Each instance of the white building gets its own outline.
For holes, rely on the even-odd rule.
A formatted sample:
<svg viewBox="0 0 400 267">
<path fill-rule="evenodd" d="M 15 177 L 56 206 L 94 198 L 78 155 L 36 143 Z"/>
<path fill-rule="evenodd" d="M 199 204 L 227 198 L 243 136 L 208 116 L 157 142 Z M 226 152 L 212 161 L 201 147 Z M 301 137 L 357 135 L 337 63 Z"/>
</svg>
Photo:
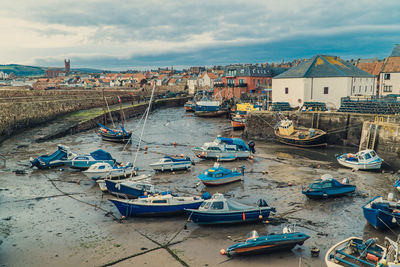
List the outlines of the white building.
<svg viewBox="0 0 400 267">
<path fill-rule="evenodd" d="M 340 107 L 341 98 L 349 96 L 368 96 L 375 95 L 376 79 L 374 76 L 337 57 L 324 55 L 317 55 L 309 60 L 305 61 L 272 79 L 272 102 L 289 102 L 292 107 L 302 106 L 305 101 L 324 102 L 328 107 L 336 109 Z"/>
<path fill-rule="evenodd" d="M 212 73 L 208 72 L 204 72 L 199 76 L 198 81 L 198 85 L 204 87 L 212 87 L 214 83 L 214 80 L 218 78 L 218 76 Z"/>
<path fill-rule="evenodd" d="M 198 86 L 198 81 L 197 77 L 194 76 L 190 78 L 187 80 L 188 90 L 189 88 L 189 93 L 190 95 L 194 95 Z"/>
<path fill-rule="evenodd" d="M 384 62 L 382 70 L 380 74 L 380 95 L 396 94 L 400 94 L 400 44 L 397 44 L 394 48 L 391 54 Z"/>
</svg>

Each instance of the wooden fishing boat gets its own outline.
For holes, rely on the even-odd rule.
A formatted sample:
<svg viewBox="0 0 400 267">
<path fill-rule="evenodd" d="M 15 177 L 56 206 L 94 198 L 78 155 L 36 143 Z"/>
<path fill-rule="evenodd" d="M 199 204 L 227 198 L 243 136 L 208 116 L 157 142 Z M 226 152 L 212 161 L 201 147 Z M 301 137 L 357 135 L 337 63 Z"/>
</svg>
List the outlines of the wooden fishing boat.
<svg viewBox="0 0 400 267">
<path fill-rule="evenodd" d="M 310 236 L 300 232 L 293 232 L 289 228 L 285 227 L 282 234 L 270 234 L 262 236 L 258 235 L 257 231 L 253 230 L 246 236 L 246 240 L 229 247 L 226 251 L 221 249 L 221 254 L 224 254 L 228 256 L 239 255 L 244 255 L 266 253 L 274 251 L 285 250 L 289 250 L 293 248 L 297 245 L 302 245 Z"/>
<path fill-rule="evenodd" d="M 202 100 L 196 102 L 195 111 L 195 115 L 201 117 L 219 117 L 228 113 L 228 108 L 224 106 L 222 106 L 221 102 L 216 100 Z"/>
<path fill-rule="evenodd" d="M 336 197 L 344 195 L 356 191 L 356 185 L 349 185 L 347 179 L 344 179 L 342 183 L 341 183 L 328 174 L 325 174 L 319 179 L 312 183 L 307 187 L 302 189 L 303 194 L 310 198 L 323 198 Z"/>
<path fill-rule="evenodd" d="M 190 158 L 188 157 L 178 157 L 164 156 L 164 157 L 159 160 L 159 161 L 155 163 L 149 164 L 154 170 L 159 171 L 168 171 L 183 170 L 187 170 L 191 168 L 192 162 Z"/>
<path fill-rule="evenodd" d="M 39 169 L 45 169 L 62 166 L 64 165 L 70 160 L 76 156 L 76 154 L 71 151 L 69 147 L 60 144 L 56 147 L 59 149 L 50 155 L 42 155 L 36 158 L 30 157 L 31 168 L 36 166 Z"/>
<path fill-rule="evenodd" d="M 246 159 L 250 157 L 251 153 L 255 153 L 255 145 L 253 141 L 251 141 L 247 145 L 241 138 L 226 138 L 219 136 L 212 142 L 204 143 L 202 147 L 196 147 L 192 149 L 196 156 L 200 158 L 210 159 L 214 159 L 218 161 L 229 161 L 239 159 Z"/>
<path fill-rule="evenodd" d="M 127 143 L 130 139 L 132 135 L 132 133 L 130 130 L 129 132 L 125 130 L 123 126 L 121 124 L 121 130 L 115 129 L 111 129 L 99 123 L 97 124 L 100 126 L 99 131 L 98 131 L 103 140 L 107 141 L 123 143 Z"/>
<path fill-rule="evenodd" d="M 215 163 L 213 167 L 206 170 L 205 172 L 198 176 L 199 180 L 205 185 L 210 186 L 221 185 L 238 181 L 240 181 L 243 179 L 244 171 L 244 166 L 240 167 L 242 168 L 242 172 L 238 172 L 236 169 L 232 170 L 227 169 L 220 166 L 220 164 L 216 163 Z"/>
<path fill-rule="evenodd" d="M 336 155 L 336 156 L 338 163 L 346 167 L 359 170 L 373 170 L 380 169 L 383 161 L 383 159 L 379 157 L 375 151 L 370 149 L 366 149 L 368 150 L 362 150 L 355 154 L 350 153 L 346 153 L 342 155 Z"/>
<path fill-rule="evenodd" d="M 346 266 L 359 267 L 366 266 L 370 267 L 379 266 L 388 266 L 386 265 L 380 265 L 386 262 L 385 258 L 387 251 L 385 247 L 381 246 L 376 243 L 376 239 L 369 239 L 365 241 L 363 239 L 356 237 L 350 237 L 331 247 L 327 252 L 325 256 L 325 264 L 329 267 L 335 267 Z"/>
<path fill-rule="evenodd" d="M 109 199 L 117 208 L 122 216 L 130 217 L 139 216 L 169 215 L 184 212 L 184 209 L 196 209 L 205 201 L 201 198 L 196 196 L 188 197 L 184 197 L 174 196 L 169 193 L 162 192 L 161 194 L 152 196 L 142 196 L 135 200 L 129 199 Z"/>
<path fill-rule="evenodd" d="M 377 196 L 373 198 L 362 207 L 363 209 L 364 218 L 374 227 L 377 229 L 381 229 L 392 228 L 397 227 L 400 220 L 400 203 L 393 201 L 393 194 L 389 193 L 388 199 L 386 200 L 381 196 Z"/>
<path fill-rule="evenodd" d="M 232 200 L 227 200 L 221 193 L 215 193 L 211 199 L 205 200 L 203 204 L 197 209 L 185 209 L 185 211 L 191 221 L 198 224 L 224 224 L 241 223 L 259 221 L 268 218 L 271 212 L 275 212 L 274 208 L 268 206 L 265 200 L 261 199 L 258 201 L 257 206 L 253 206 L 242 204 Z"/>
<path fill-rule="evenodd" d="M 326 132 L 319 129 L 315 129 L 311 128 L 310 129 L 294 128 L 293 120 L 281 120 L 277 125 L 274 131 L 275 135 L 279 141 L 284 144 L 307 148 L 316 147 L 320 147 L 327 146 L 326 137 Z"/>
<path fill-rule="evenodd" d="M 247 119 L 246 119 L 245 115 L 241 115 L 237 114 L 232 118 L 231 123 L 233 130 L 243 130 L 245 127 Z"/>
</svg>

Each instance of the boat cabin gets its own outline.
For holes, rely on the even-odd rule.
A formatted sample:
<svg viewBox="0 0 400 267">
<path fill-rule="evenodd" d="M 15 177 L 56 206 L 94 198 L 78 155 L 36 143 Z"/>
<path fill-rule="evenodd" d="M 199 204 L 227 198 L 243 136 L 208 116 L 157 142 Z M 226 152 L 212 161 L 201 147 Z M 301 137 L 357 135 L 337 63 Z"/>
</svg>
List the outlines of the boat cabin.
<svg viewBox="0 0 400 267">
<path fill-rule="evenodd" d="M 354 154 L 347 154 L 347 156 L 346 160 L 350 161 L 369 162 L 374 160 L 377 158 L 379 158 L 377 154 L 374 150 L 364 150 Z"/>
<path fill-rule="evenodd" d="M 279 131 L 279 134 L 286 136 L 288 136 L 294 133 L 294 128 L 293 121 L 291 120 L 281 120 L 278 127 Z"/>
<path fill-rule="evenodd" d="M 199 210 L 206 211 L 204 210 L 211 211 L 225 211 L 230 210 L 228 206 L 228 205 L 227 201 L 223 195 L 224 194 L 217 193 L 213 195 L 211 199 L 205 200 L 199 208 Z"/>
</svg>

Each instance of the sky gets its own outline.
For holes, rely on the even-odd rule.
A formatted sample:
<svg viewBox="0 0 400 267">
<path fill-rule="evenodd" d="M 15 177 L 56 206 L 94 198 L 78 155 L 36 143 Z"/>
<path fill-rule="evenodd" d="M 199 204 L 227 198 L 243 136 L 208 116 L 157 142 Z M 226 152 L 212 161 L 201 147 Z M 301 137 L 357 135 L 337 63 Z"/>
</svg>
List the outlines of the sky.
<svg viewBox="0 0 400 267">
<path fill-rule="evenodd" d="M 0 64 L 20 64 L 53 67 L 61 67 L 65 58 L 71 59 L 71 68 L 86 67 L 115 70 L 144 69 L 159 67 L 173 67 L 177 69 L 192 66 L 208 66 L 241 63 L 258 63 L 287 61 L 298 58 L 309 58 L 316 54 L 330 54 L 346 59 L 369 58 L 374 57 L 383 58 L 389 55 L 394 45 L 400 43 L 400 1 L 396 0 L 301 0 L 247 0 L 243 1 L 229 0 L 198 1 L 186 0 L 67 0 L 11 0 L 2 2 L 0 6 Z"/>
</svg>

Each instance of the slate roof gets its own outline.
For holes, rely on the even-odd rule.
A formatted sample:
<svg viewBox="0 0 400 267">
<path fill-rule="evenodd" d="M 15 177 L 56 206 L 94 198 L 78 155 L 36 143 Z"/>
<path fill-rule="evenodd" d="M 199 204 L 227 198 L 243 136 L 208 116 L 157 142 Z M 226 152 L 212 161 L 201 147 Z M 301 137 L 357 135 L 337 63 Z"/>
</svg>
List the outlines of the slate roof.
<svg viewBox="0 0 400 267">
<path fill-rule="evenodd" d="M 393 49 L 391 54 L 390 57 L 400 57 L 400 44 L 396 44 Z"/>
<path fill-rule="evenodd" d="M 283 73 L 274 77 L 275 79 L 296 78 L 311 78 L 334 77 L 364 77 L 373 78 L 374 76 L 356 67 L 350 63 L 344 61 L 338 57 L 326 55 L 317 55 L 306 61 L 305 61 Z"/>
</svg>

